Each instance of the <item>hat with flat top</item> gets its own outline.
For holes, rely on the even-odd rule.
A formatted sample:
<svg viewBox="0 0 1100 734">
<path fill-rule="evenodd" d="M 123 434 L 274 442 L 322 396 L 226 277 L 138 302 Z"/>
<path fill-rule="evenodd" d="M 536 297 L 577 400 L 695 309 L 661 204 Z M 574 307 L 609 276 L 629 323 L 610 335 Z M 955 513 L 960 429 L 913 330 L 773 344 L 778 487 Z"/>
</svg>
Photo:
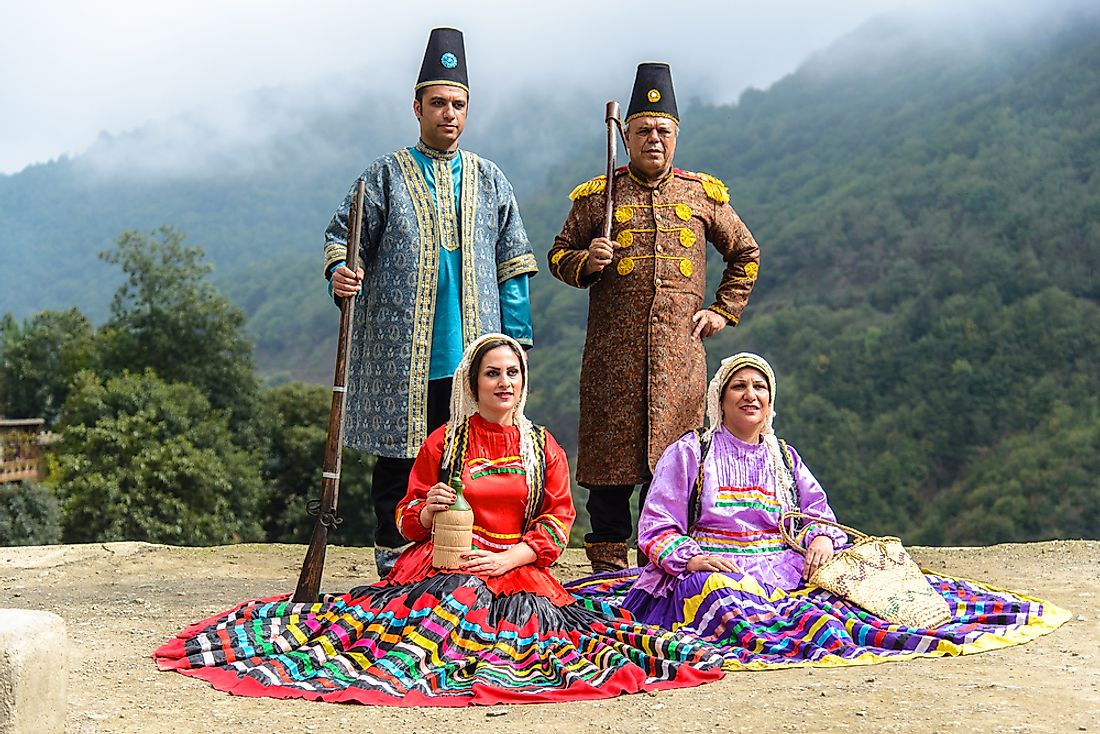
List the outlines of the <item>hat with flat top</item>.
<svg viewBox="0 0 1100 734">
<path fill-rule="evenodd" d="M 448 85 L 458 87 L 469 92 L 466 61 L 463 36 L 460 30 L 453 28 L 436 28 L 431 31 L 421 68 L 414 89 L 419 90 L 430 85 Z"/>
<path fill-rule="evenodd" d="M 638 67 L 631 97 L 624 122 L 628 122 L 637 117 L 649 115 L 670 118 L 679 124 L 679 119 L 670 69 L 668 63 L 642 62 Z"/>
</svg>

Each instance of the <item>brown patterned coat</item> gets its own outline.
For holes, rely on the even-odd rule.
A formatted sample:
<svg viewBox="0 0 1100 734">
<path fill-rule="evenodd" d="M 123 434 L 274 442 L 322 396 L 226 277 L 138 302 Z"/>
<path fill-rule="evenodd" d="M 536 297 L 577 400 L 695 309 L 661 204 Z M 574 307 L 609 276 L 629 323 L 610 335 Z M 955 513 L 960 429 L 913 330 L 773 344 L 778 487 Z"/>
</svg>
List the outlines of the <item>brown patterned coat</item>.
<svg viewBox="0 0 1100 734">
<path fill-rule="evenodd" d="M 645 482 L 664 449 L 688 430 L 703 424 L 706 375 L 705 353 L 701 340 L 692 336 L 694 313 L 704 306 L 706 242 L 711 242 L 727 263 L 711 309 L 736 325 L 758 275 L 759 249 L 751 234 L 728 203 L 728 190 L 715 177 L 677 170 L 656 185 L 646 185 L 623 166 L 614 175 L 614 218 L 611 238 L 617 243 L 613 261 L 603 270 L 585 279 L 582 274 L 589 244 L 603 232 L 605 176 L 575 188 L 571 212 L 548 255 L 551 274 L 569 285 L 590 290 L 587 332 L 580 379 L 580 415 L 577 481 L 589 485 L 627 485 Z"/>
</svg>

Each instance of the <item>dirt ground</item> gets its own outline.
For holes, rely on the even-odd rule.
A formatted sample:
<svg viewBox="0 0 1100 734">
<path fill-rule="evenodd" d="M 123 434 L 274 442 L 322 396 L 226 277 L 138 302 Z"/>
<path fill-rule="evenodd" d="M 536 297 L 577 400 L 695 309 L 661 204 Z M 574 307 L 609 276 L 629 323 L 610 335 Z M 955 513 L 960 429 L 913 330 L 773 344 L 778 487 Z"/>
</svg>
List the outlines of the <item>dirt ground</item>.
<svg viewBox="0 0 1100 734">
<path fill-rule="evenodd" d="M 588 732 L 890 732 L 951 733 L 1100 732 L 1100 542 L 1058 541 L 977 548 L 914 548 L 913 555 L 926 568 L 1038 596 L 1073 611 L 1071 621 L 1055 632 L 1023 646 L 953 659 L 925 659 L 866 667 L 728 673 L 721 682 L 697 688 L 591 702 L 454 709 L 377 707 L 234 697 L 214 690 L 202 681 L 155 669 L 150 653 L 185 626 L 244 600 L 293 590 L 304 547 L 271 545 L 188 548 L 126 543 L 0 549 L 0 606 L 53 611 L 64 618 L 70 643 L 67 733 L 140 732 L 144 734 L 330 732 L 406 734 L 453 732 L 582 734 Z M 339 592 L 375 578 L 371 549 L 330 548 L 323 589 Z M 583 552 L 570 549 L 555 570 L 560 579 L 584 575 Z"/>
</svg>

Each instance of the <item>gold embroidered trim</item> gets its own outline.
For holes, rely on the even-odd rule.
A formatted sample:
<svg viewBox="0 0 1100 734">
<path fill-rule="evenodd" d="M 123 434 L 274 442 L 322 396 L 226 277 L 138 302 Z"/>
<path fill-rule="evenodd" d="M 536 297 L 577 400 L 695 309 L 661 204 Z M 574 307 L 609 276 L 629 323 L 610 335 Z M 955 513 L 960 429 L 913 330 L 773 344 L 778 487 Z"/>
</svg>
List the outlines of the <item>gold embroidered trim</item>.
<svg viewBox="0 0 1100 734">
<path fill-rule="evenodd" d="M 599 193 L 603 193 L 606 189 L 606 175 L 601 175 L 579 185 L 575 187 L 569 195 L 569 199 L 574 201 L 580 198 Z"/>
<path fill-rule="evenodd" d="M 414 454 L 427 438 L 427 388 L 438 281 L 438 245 L 435 234 L 435 201 L 418 164 L 406 148 L 395 152 L 395 157 L 404 178 L 413 206 L 418 228 L 418 255 L 417 284 L 414 300 L 413 332 L 410 345 L 409 386 L 407 413 L 406 446 Z"/>
<path fill-rule="evenodd" d="M 462 309 L 464 344 L 468 344 L 481 335 L 482 330 L 475 256 L 476 221 L 479 185 L 478 156 L 462 150 L 461 213 L 461 240 L 468 245 L 462 248 Z"/>
<path fill-rule="evenodd" d="M 720 180 L 708 174 L 701 173 L 694 174 L 700 179 L 707 196 L 718 203 L 726 204 L 730 201 L 730 197 L 728 187 Z"/>
<path fill-rule="evenodd" d="M 550 259 L 551 266 L 558 265 L 567 253 L 564 249 L 560 249 L 552 255 Z"/>
<path fill-rule="evenodd" d="M 460 245 L 458 229 L 457 214 L 455 210 L 454 181 L 451 168 L 452 164 L 450 160 L 439 158 L 434 158 L 432 164 L 436 187 L 437 232 L 440 247 L 449 252 L 457 250 Z"/>
<path fill-rule="evenodd" d="M 577 287 L 581 287 L 581 273 L 590 256 L 589 252 L 585 250 L 581 257 L 577 258 L 577 264 L 573 276 L 573 282 Z"/>
<path fill-rule="evenodd" d="M 727 311 L 716 305 L 711 305 L 706 309 L 716 313 L 724 317 L 732 324 L 736 325 L 739 320 L 737 317 Z"/>
<path fill-rule="evenodd" d="M 346 262 L 346 254 L 347 250 L 346 245 L 342 245 L 337 243 L 330 243 L 325 246 L 324 251 L 325 256 L 324 265 L 324 272 L 327 275 L 332 267 L 342 262 Z"/>
<path fill-rule="evenodd" d="M 634 233 L 643 234 L 660 232 L 665 233 L 677 233 L 679 242 L 683 247 L 690 248 L 698 240 L 695 234 L 690 228 L 684 227 L 667 228 L 659 227 L 657 228 L 641 228 L 623 229 L 618 232 L 615 239 L 621 247 L 627 248 L 632 246 L 634 242 Z"/>
<path fill-rule="evenodd" d="M 759 270 L 759 265 L 755 262 L 749 262 L 744 266 L 744 270 L 747 277 L 753 280 L 757 278 Z"/>
<path fill-rule="evenodd" d="M 628 166 L 627 168 L 627 172 L 629 176 L 634 182 L 647 189 L 659 189 L 666 185 L 675 175 L 675 169 L 671 169 L 667 176 L 656 183 L 647 182 L 637 176 Z"/>
<path fill-rule="evenodd" d="M 616 265 L 616 271 L 622 276 L 628 275 L 634 271 L 637 261 L 651 259 L 677 261 L 680 272 L 686 277 L 690 278 L 694 272 L 694 264 L 690 259 L 682 257 L 659 255 L 638 255 L 636 256 L 625 256 L 619 259 Z"/>
<path fill-rule="evenodd" d="M 679 118 L 669 113 L 656 111 L 639 111 L 628 117 L 623 121 L 624 126 L 634 119 L 644 116 L 664 117 L 673 120 L 679 124 Z"/>
<path fill-rule="evenodd" d="M 469 88 L 464 84 L 451 80 L 428 80 L 420 83 L 414 86 L 414 91 L 417 91 L 422 88 L 429 86 L 435 85 L 454 86 L 462 89 L 469 93 Z"/>
<path fill-rule="evenodd" d="M 621 224 L 633 218 L 636 209 L 674 208 L 676 216 L 683 221 L 688 221 L 694 213 L 689 205 L 682 203 L 666 203 L 664 204 L 645 204 L 623 205 L 617 208 L 614 213 L 616 221 Z"/>
<path fill-rule="evenodd" d="M 453 160 L 458 154 L 458 149 L 447 151 L 438 150 L 428 145 L 419 139 L 414 148 L 429 158 L 440 160 Z"/>
<path fill-rule="evenodd" d="M 538 270 L 536 260 L 534 255 L 530 253 L 526 253 L 517 257 L 500 264 L 497 267 L 497 280 L 498 284 L 502 283 L 512 278 L 525 273 L 535 274 Z"/>
</svg>

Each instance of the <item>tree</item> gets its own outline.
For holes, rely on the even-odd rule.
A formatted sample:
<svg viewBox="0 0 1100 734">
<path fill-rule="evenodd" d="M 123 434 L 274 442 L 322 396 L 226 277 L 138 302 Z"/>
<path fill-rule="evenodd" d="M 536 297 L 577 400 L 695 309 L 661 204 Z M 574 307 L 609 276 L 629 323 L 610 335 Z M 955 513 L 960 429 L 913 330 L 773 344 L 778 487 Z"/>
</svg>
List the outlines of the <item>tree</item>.
<svg viewBox="0 0 1100 734">
<path fill-rule="evenodd" d="M 128 279 L 113 296 L 111 317 L 101 329 L 100 374 L 113 375 L 152 368 L 163 381 L 193 384 L 215 409 L 227 409 L 239 439 L 253 412 L 258 389 L 252 356 L 252 346 L 243 333 L 245 315 L 204 278 L 212 268 L 203 262 L 202 248 L 183 246 L 184 234 L 167 226 L 150 233 L 126 230 L 117 238 L 115 250 L 102 252 L 101 259 L 121 267 Z"/>
<path fill-rule="evenodd" d="M 226 412 L 215 410 L 199 389 L 191 385 L 165 382 L 150 370 L 142 374 L 125 373 L 104 381 L 90 372 L 79 373 L 60 419 L 63 437 L 57 451 L 56 487 L 64 503 L 64 538 L 66 542 L 132 540 L 191 545 L 204 545 L 262 540 L 259 512 L 264 492 L 256 455 L 240 449 L 233 439 Z"/>
<path fill-rule="evenodd" d="M 60 506 L 55 494 L 45 487 L 28 482 L 18 482 L 0 485 L 0 546 L 56 544 L 61 541 Z"/>
<path fill-rule="evenodd" d="M 264 408 L 264 434 L 270 439 L 262 475 L 269 485 L 262 517 L 267 538 L 271 542 L 309 542 L 314 520 L 307 514 L 307 504 L 318 497 L 331 398 L 331 392 L 321 387 L 296 382 L 264 390 L 262 401 Z M 374 460 L 359 452 L 345 448 L 342 459 L 339 506 L 339 513 L 343 520 L 332 540 L 345 545 L 372 545 L 375 522 L 367 476 Z"/>
<path fill-rule="evenodd" d="M 72 378 L 81 369 L 89 364 L 93 348 L 94 332 L 89 320 L 75 307 L 64 311 L 43 311 L 25 322 L 21 328 L 10 316 L 0 326 L 0 413 L 15 417 L 42 417 L 50 426 L 55 421 L 67 396 Z"/>
</svg>

